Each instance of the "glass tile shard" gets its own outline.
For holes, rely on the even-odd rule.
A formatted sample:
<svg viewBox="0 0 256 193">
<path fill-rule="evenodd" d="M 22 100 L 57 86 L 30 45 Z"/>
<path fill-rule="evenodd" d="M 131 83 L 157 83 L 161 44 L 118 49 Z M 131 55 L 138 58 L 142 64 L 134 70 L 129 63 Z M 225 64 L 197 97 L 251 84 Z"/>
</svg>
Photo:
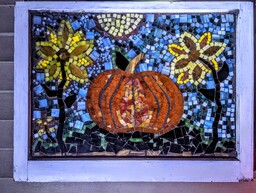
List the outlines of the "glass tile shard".
<svg viewBox="0 0 256 193">
<path fill-rule="evenodd" d="M 161 13 L 80 13 L 32 11 L 31 17 L 31 127 L 30 154 L 32 158 L 76 157 L 95 157 L 100 156 L 113 157 L 135 157 L 139 156 L 150 157 L 236 157 L 235 96 L 235 19 L 236 15 L 228 13 L 181 14 Z"/>
</svg>

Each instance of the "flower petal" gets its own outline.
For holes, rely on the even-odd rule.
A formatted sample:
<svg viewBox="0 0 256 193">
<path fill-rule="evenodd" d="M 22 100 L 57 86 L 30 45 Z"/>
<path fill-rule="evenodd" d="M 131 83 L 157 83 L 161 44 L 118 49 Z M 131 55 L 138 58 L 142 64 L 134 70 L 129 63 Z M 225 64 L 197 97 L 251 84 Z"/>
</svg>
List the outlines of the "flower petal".
<svg viewBox="0 0 256 193">
<path fill-rule="evenodd" d="M 172 66 L 175 66 L 176 71 L 177 69 L 181 69 L 185 67 L 189 64 L 190 60 L 191 60 L 187 54 L 185 55 L 181 55 L 173 60 L 172 62 Z"/>
<path fill-rule="evenodd" d="M 213 65 L 212 64 L 208 62 L 210 64 L 205 64 L 202 60 L 197 60 L 195 63 L 206 73 L 211 73 L 211 70 L 208 65 L 211 64 L 209 65 Z"/>
<path fill-rule="evenodd" d="M 188 66 L 189 66 L 189 72 L 188 70 L 189 75 L 187 76 L 189 76 L 189 80 L 192 84 L 196 85 L 196 86 L 202 82 L 205 77 L 205 73 L 206 74 L 204 70 L 198 65 L 198 62 L 195 63 L 191 62 L 190 62 Z"/>
<path fill-rule="evenodd" d="M 220 46 L 213 46 L 209 48 L 203 52 L 204 55 L 209 56 L 215 55 L 221 48 Z"/>
<path fill-rule="evenodd" d="M 190 51 L 192 50 L 196 50 L 197 46 L 196 47 L 197 40 L 193 35 L 187 32 L 184 32 L 181 36 L 180 40 L 181 44 L 181 45 L 186 47 L 185 49 L 186 52 L 186 48 Z"/>
<path fill-rule="evenodd" d="M 200 47 L 201 49 L 205 46 L 210 44 L 211 42 L 212 36 L 210 32 L 205 32 L 200 38 L 198 41 L 200 43 Z"/>
<path fill-rule="evenodd" d="M 70 57 L 78 56 L 79 55 L 87 51 L 87 50 L 90 46 L 87 42 L 83 41 L 79 43 L 81 44 L 77 46 L 76 46 L 74 50 L 70 53 Z"/>
<path fill-rule="evenodd" d="M 49 71 L 49 76 L 53 76 L 55 73 L 57 69 L 57 65 L 55 64 L 54 64 L 50 66 Z"/>
<path fill-rule="evenodd" d="M 62 20 L 60 30 L 59 28 L 58 35 L 58 40 L 59 40 L 58 42 L 60 43 L 59 47 L 65 47 L 66 44 L 69 36 L 69 34 L 73 34 L 73 30 L 69 21 Z"/>
<path fill-rule="evenodd" d="M 194 81 L 198 81 L 198 80 L 201 76 L 203 70 L 198 66 L 196 66 L 193 70 L 192 74 L 193 78 Z"/>
<path fill-rule="evenodd" d="M 41 45 L 39 48 L 38 54 L 42 56 L 44 58 L 40 53 L 41 53 L 47 57 L 53 57 L 56 53 L 56 51 L 50 46 L 45 46 Z"/>
<path fill-rule="evenodd" d="M 81 79 L 85 79 L 87 77 L 84 73 L 79 67 L 74 64 L 70 64 L 69 67 L 70 70 L 72 74 L 73 75 L 78 78 Z"/>
<path fill-rule="evenodd" d="M 178 78 L 177 79 L 177 83 L 180 84 L 187 84 L 185 83 L 189 82 L 188 72 L 183 73 L 179 74 Z"/>
<path fill-rule="evenodd" d="M 214 59 L 222 53 L 225 49 L 226 45 L 225 43 L 213 42 L 208 46 L 205 46 L 200 52 L 201 54 L 200 58 L 201 57 L 205 59 L 212 60 Z"/>
<path fill-rule="evenodd" d="M 173 55 L 177 57 L 178 56 L 184 54 L 186 54 L 185 50 L 180 46 L 176 44 L 169 44 L 168 47 L 169 52 Z"/>
<path fill-rule="evenodd" d="M 52 61 L 45 69 L 46 79 L 46 81 L 49 81 L 55 79 L 59 76 L 61 70 L 60 67 L 60 63 L 56 63 L 56 61 Z"/>
<path fill-rule="evenodd" d="M 189 50 L 195 50 L 196 49 L 196 45 L 192 40 L 192 39 L 188 37 L 184 37 L 184 43 Z"/>
</svg>

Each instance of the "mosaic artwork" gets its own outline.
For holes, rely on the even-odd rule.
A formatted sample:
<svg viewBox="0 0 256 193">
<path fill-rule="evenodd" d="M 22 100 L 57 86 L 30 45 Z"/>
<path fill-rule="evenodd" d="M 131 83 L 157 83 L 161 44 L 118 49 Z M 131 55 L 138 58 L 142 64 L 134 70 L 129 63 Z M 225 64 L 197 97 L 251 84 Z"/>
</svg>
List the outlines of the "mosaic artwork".
<svg viewBox="0 0 256 193">
<path fill-rule="evenodd" d="M 31 24 L 30 28 L 31 52 L 30 78 L 31 86 L 31 100 L 30 154 L 31 158 L 54 157 L 88 157 L 92 156 L 119 157 L 134 157 L 138 156 L 153 157 L 236 157 L 235 96 L 235 23 L 236 15 L 232 13 L 174 14 L 168 13 L 86 13 L 42 12 L 31 12 Z"/>
</svg>

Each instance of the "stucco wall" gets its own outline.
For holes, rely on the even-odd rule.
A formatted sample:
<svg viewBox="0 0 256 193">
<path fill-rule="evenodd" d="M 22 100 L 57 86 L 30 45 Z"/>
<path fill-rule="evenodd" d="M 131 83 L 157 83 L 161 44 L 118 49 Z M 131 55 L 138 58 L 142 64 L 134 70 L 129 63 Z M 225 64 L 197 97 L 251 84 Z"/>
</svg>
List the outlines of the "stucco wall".
<svg viewBox="0 0 256 193">
<path fill-rule="evenodd" d="M 188 193 L 186 192 L 193 193 L 256 193 L 256 182 L 226 183 L 20 183 L 14 182 L 12 178 L 13 156 L 13 76 L 14 78 L 13 69 L 13 58 L 14 52 L 13 48 L 14 32 L 14 6 L 15 0 L 0 0 L 0 133 L 0 193 L 24 193 L 22 192 L 31 193 L 54 192 L 66 193 L 83 192 L 98 193 L 102 192 L 106 193 L 111 192 L 118 192 L 131 193 L 129 192 L 154 193 L 158 192 L 161 193 Z"/>
</svg>

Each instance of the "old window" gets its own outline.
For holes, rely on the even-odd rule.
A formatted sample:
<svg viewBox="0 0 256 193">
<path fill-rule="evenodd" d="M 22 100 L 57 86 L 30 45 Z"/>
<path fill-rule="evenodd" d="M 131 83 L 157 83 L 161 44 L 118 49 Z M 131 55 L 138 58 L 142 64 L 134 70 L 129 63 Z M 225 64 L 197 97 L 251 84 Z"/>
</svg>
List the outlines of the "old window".
<svg viewBox="0 0 256 193">
<path fill-rule="evenodd" d="M 14 173 L 15 179 L 21 181 L 200 181 L 235 181 L 252 178 L 253 69 L 252 3 L 215 3 L 203 4 L 199 2 L 188 3 L 182 2 L 172 3 L 166 2 L 121 4 L 113 2 L 97 3 L 17 3 L 16 10 L 15 53 L 15 150 Z"/>
</svg>

